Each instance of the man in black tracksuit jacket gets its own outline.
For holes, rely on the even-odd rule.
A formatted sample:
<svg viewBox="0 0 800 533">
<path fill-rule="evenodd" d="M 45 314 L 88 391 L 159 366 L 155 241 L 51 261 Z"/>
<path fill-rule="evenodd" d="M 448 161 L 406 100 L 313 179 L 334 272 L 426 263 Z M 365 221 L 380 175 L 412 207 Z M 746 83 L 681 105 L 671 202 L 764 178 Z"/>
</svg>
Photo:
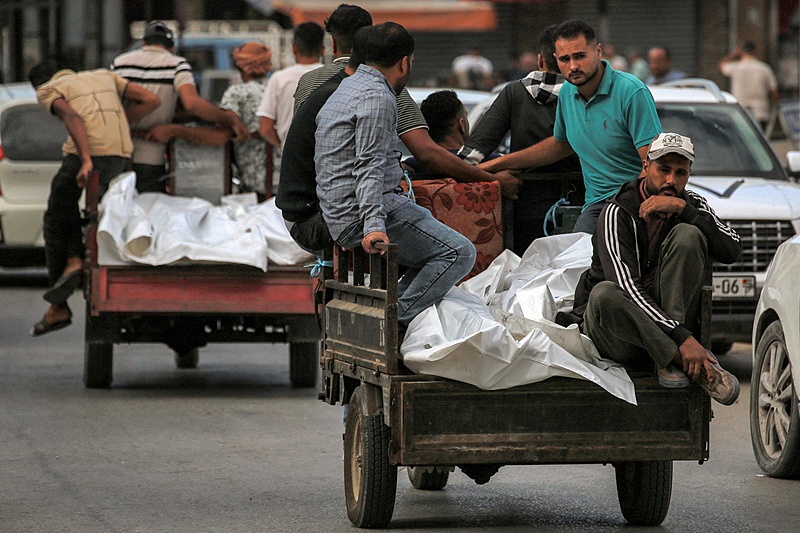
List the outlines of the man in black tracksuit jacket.
<svg viewBox="0 0 800 533">
<path fill-rule="evenodd" d="M 694 157 L 694 150 L 690 139 L 674 133 L 662 133 L 654 138 L 643 166 L 644 176 L 625 184 L 602 211 L 593 238 L 593 255 L 591 267 L 582 277 L 576 290 L 575 309 L 569 317 L 560 316 L 558 321 L 582 321 L 582 329 L 595 343 L 601 355 L 634 368 L 657 367 L 660 383 L 667 388 L 689 386 L 687 375 L 706 389 L 714 399 L 728 405 L 738 397 L 738 383 L 735 377 L 721 368 L 713 355 L 702 347 L 690 331 L 698 318 L 704 271 L 712 259 L 728 264 L 738 260 L 741 250 L 738 234 L 718 218 L 703 197 L 685 189 Z"/>
</svg>

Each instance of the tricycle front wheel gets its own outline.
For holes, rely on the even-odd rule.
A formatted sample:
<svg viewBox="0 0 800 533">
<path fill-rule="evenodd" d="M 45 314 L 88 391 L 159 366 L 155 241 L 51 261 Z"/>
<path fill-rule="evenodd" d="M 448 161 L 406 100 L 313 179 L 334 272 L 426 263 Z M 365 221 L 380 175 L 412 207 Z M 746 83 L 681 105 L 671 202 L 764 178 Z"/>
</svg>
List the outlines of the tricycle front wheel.
<svg viewBox="0 0 800 533">
<path fill-rule="evenodd" d="M 360 528 L 379 528 L 387 526 L 392 517 L 396 493 L 397 467 L 389 462 L 389 448 L 390 430 L 383 422 L 382 414 L 369 414 L 363 384 L 355 390 L 351 398 L 347 416 L 344 446 L 344 475 L 345 493 L 348 517 L 354 525 Z"/>
<path fill-rule="evenodd" d="M 628 523 L 632 525 L 655 526 L 662 523 L 668 512 L 671 498 L 673 465 L 673 461 L 642 461 L 640 462 L 625 462 L 615 464 L 618 497 L 622 513 Z"/>
</svg>

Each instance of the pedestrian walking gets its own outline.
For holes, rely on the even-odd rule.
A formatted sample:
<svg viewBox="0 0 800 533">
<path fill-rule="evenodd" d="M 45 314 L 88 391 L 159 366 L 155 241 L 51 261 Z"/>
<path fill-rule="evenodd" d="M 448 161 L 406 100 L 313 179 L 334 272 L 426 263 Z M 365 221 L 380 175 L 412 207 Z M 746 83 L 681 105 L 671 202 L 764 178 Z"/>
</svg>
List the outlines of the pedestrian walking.
<svg viewBox="0 0 800 533">
<path fill-rule="evenodd" d="M 778 103 L 779 97 L 776 77 L 771 67 L 766 63 L 758 59 L 755 54 L 756 50 L 754 43 L 748 41 L 721 60 L 719 68 L 722 73 L 731 79 L 731 92 L 739 102 L 761 126 L 765 130 L 771 114 L 772 103 Z"/>
</svg>

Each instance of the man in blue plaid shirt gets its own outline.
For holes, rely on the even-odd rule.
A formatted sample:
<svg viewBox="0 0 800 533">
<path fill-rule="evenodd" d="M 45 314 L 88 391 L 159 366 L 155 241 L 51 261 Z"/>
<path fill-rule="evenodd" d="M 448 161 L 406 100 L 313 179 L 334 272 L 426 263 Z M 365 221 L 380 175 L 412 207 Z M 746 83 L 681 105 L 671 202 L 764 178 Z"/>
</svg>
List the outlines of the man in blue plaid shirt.
<svg viewBox="0 0 800 533">
<path fill-rule="evenodd" d="M 393 242 L 398 244 L 400 264 L 408 267 L 399 284 L 398 321 L 402 333 L 416 315 L 440 299 L 471 270 L 475 259 L 475 248 L 468 239 L 434 219 L 427 209 L 417 206 L 402 194 L 399 186 L 403 176 L 399 152 L 395 152 L 397 113 L 396 96 L 405 86 L 409 78 L 413 57 L 414 39 L 400 24 L 388 22 L 358 30 L 367 33 L 366 61 L 353 75 L 343 81 L 317 115 L 315 162 L 318 195 L 323 216 L 335 241 L 346 249 L 360 245 L 369 253 L 378 253 L 375 242 Z"/>
</svg>

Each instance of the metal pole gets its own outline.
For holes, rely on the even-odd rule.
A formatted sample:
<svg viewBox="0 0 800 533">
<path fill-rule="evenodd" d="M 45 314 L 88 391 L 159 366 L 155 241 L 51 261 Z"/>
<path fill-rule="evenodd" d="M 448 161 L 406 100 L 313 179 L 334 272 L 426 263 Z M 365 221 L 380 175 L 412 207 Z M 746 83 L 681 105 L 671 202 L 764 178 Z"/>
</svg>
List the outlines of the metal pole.
<svg viewBox="0 0 800 533">
<path fill-rule="evenodd" d="M 729 52 L 735 50 L 738 44 L 738 0 L 728 0 L 728 26 L 729 48 Z"/>
</svg>

